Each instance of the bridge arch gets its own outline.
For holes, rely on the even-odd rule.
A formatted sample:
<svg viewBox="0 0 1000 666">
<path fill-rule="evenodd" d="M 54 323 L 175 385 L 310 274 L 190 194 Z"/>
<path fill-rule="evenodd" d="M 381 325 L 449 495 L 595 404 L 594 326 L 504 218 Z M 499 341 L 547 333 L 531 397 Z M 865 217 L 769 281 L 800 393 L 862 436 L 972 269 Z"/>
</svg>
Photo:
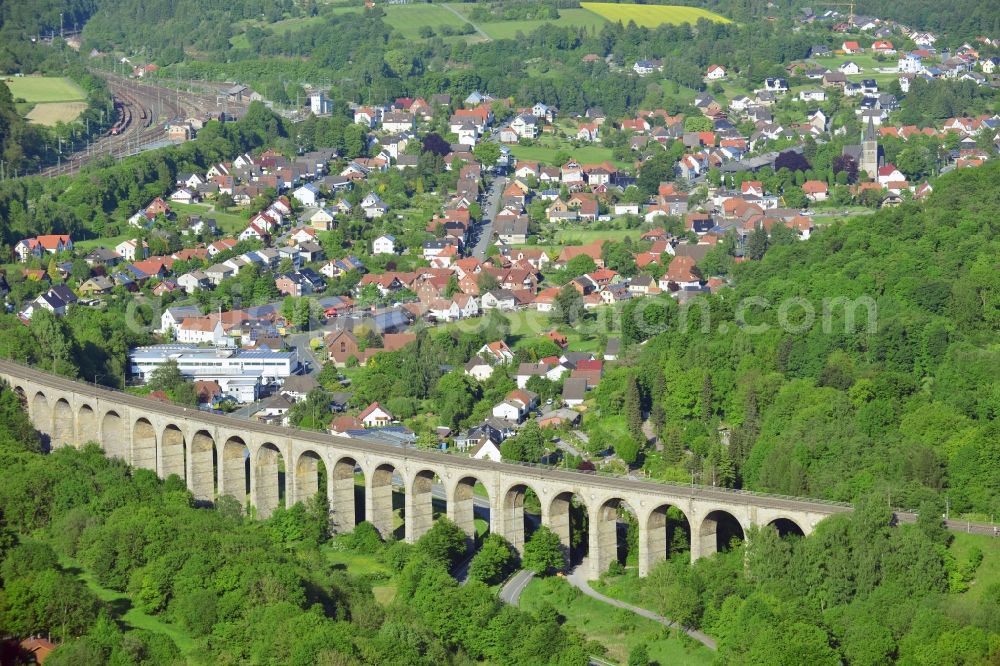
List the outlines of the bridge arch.
<svg viewBox="0 0 1000 666">
<path fill-rule="evenodd" d="M 76 419 L 76 425 L 75 440 L 77 447 L 88 441 L 99 441 L 99 431 L 96 413 L 90 404 L 84 403 L 78 408 Z"/>
<path fill-rule="evenodd" d="M 541 513 L 541 507 L 538 494 L 530 485 L 523 483 L 513 483 L 500 495 L 500 522 L 502 534 L 515 549 L 523 555 L 523 550 L 527 539 L 537 522 L 529 519 L 529 513 L 528 509 L 537 504 L 536 510 Z"/>
<path fill-rule="evenodd" d="M 228 495 L 239 501 L 240 505 L 245 507 L 250 493 L 250 452 L 244 440 L 237 436 L 231 436 L 222 444 L 222 467 L 220 479 L 220 493 Z"/>
<path fill-rule="evenodd" d="M 258 447 L 255 458 L 254 469 L 254 503 L 259 517 L 266 518 L 279 506 L 286 497 L 285 488 L 286 475 L 284 458 L 278 446 L 270 442 L 266 442 Z"/>
<path fill-rule="evenodd" d="M 637 524 L 638 519 L 635 509 L 625 499 L 615 497 L 606 500 L 597 507 L 590 517 L 589 529 L 591 533 L 590 546 L 593 551 L 589 553 L 598 574 L 606 572 L 613 561 L 618 561 L 625 565 L 628 554 L 627 531 L 629 522 Z"/>
<path fill-rule="evenodd" d="M 294 482 L 294 501 L 305 503 L 319 491 L 326 491 L 327 479 L 327 469 L 321 454 L 311 449 L 307 449 L 299 454 L 295 467 Z"/>
<path fill-rule="evenodd" d="M 366 480 L 366 518 L 378 531 L 384 539 L 393 538 L 395 529 L 394 522 L 395 499 L 393 491 L 393 479 L 398 473 L 397 468 L 391 462 L 383 462 L 375 466 Z"/>
<path fill-rule="evenodd" d="M 151 470 L 155 472 L 157 468 L 156 452 L 157 446 L 156 432 L 150 421 L 144 417 L 140 417 L 134 423 L 132 429 L 132 443 L 131 463 L 133 467 Z"/>
<path fill-rule="evenodd" d="M 160 476 L 165 479 L 173 474 L 182 479 L 186 479 L 186 465 L 187 443 L 183 432 L 176 424 L 168 424 L 164 429 L 160 441 Z"/>
<path fill-rule="evenodd" d="M 100 435 L 101 444 L 106 456 L 110 458 L 119 458 L 127 462 L 129 458 L 128 441 L 124 429 L 124 423 L 119 413 L 113 410 L 109 410 L 104 415 L 101 422 Z"/>
<path fill-rule="evenodd" d="M 27 398 L 25 390 L 21 385 L 14 385 L 12 389 L 15 394 L 16 395 L 21 406 L 24 411 L 28 412 L 29 408 L 29 404 Z"/>
<path fill-rule="evenodd" d="M 435 485 L 440 484 L 440 478 L 434 470 L 425 468 L 414 473 L 406 490 L 404 515 L 406 540 L 411 543 L 415 542 L 433 527 L 435 513 L 433 492 Z M 441 500 L 446 503 L 446 499 Z"/>
<path fill-rule="evenodd" d="M 777 531 L 780 537 L 796 536 L 801 537 L 805 536 L 805 532 L 801 526 L 794 520 L 790 518 L 782 516 L 771 520 L 767 525 Z"/>
<path fill-rule="evenodd" d="M 564 491 L 556 494 L 549 504 L 548 515 L 543 517 L 543 522 L 558 535 L 565 551 L 568 564 L 574 564 L 582 560 L 587 554 L 589 550 L 589 516 L 588 506 L 581 495 L 573 491 Z"/>
<path fill-rule="evenodd" d="M 216 494 L 218 458 L 214 438 L 207 430 L 202 429 L 195 432 L 191 440 L 189 455 L 189 465 L 188 486 L 195 498 L 202 501 L 212 501 Z"/>
<path fill-rule="evenodd" d="M 646 575 L 658 562 L 690 549 L 691 539 L 691 524 L 685 512 L 674 504 L 664 503 L 651 510 L 640 533 L 640 538 L 645 545 L 645 557 L 640 556 L 639 567 L 641 576 Z"/>
<path fill-rule="evenodd" d="M 476 507 L 475 502 L 477 485 L 485 490 L 485 485 L 473 474 L 459 477 L 450 490 L 448 498 L 447 507 L 450 518 L 465 532 L 473 545 L 477 540 L 476 517 Z M 487 508 L 485 512 L 487 525 L 491 524 L 492 517 L 489 513 L 491 509 Z M 487 506 L 492 506 L 487 492 Z"/>
<path fill-rule="evenodd" d="M 703 557 L 729 550 L 733 539 L 745 540 L 745 530 L 738 518 L 728 511 L 721 509 L 715 509 L 704 516 L 698 529 L 697 541 L 699 546 L 698 557 Z"/>
<path fill-rule="evenodd" d="M 355 474 L 359 467 L 357 459 L 345 456 L 339 458 L 333 465 L 330 474 L 328 492 L 331 514 L 331 529 L 337 533 L 350 532 L 359 521 L 358 513 L 357 488 L 355 481 Z M 359 504 L 364 508 L 364 501 Z M 364 520 L 364 515 L 359 519 Z"/>
<path fill-rule="evenodd" d="M 72 408 L 67 400 L 63 398 L 59 398 L 52 407 L 52 417 L 51 444 L 53 448 L 67 446 L 73 446 L 75 443 L 75 421 Z"/>
<path fill-rule="evenodd" d="M 50 411 L 47 398 L 43 392 L 37 391 L 32 398 L 29 413 L 32 420 L 38 429 L 46 434 L 51 434 L 52 415 Z"/>
</svg>

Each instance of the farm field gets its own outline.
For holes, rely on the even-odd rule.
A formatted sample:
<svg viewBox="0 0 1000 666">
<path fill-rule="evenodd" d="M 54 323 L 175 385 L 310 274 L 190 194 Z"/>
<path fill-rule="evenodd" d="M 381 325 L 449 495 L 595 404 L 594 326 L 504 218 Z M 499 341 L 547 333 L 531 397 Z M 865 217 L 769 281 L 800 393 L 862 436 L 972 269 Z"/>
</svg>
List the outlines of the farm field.
<svg viewBox="0 0 1000 666">
<path fill-rule="evenodd" d="M 567 8 L 559 8 L 560 17 L 556 20 L 525 20 L 503 21 L 479 21 L 474 23 L 493 39 L 503 39 L 514 38 L 518 32 L 527 34 L 545 24 L 550 23 L 564 27 L 585 27 L 595 32 L 601 28 L 606 21 L 603 17 L 585 9 Z M 465 17 L 469 5 L 463 4 L 448 4 Z M 395 8 L 389 7 L 390 11 Z"/>
<path fill-rule="evenodd" d="M 729 19 L 713 12 L 694 7 L 667 5 L 639 5 L 597 2 L 581 2 L 581 7 L 585 10 L 591 11 L 609 21 L 616 22 L 620 21 L 624 24 L 634 21 L 638 26 L 647 27 L 655 27 L 665 24 L 695 23 L 702 18 L 715 22 L 730 23 Z"/>
<path fill-rule="evenodd" d="M 78 86 L 67 78 L 27 76 L 28 77 L 8 77 L 5 82 L 14 98 L 22 98 L 26 101 L 32 103 L 62 102 L 81 101 L 85 100 L 85 94 Z"/>
<path fill-rule="evenodd" d="M 15 99 L 24 99 L 26 103 L 18 107 L 29 121 L 41 125 L 52 126 L 59 122 L 72 122 L 87 108 L 84 92 L 68 78 L 28 76 L 30 77 L 8 77 L 5 82 Z"/>
<path fill-rule="evenodd" d="M 445 6 L 437 4 L 412 4 L 410 5 L 390 5 L 384 7 L 386 13 L 385 22 L 407 39 L 420 39 L 420 29 L 429 26 L 437 32 L 443 26 L 448 26 L 454 29 L 460 29 L 466 21 Z M 463 36 L 469 39 L 482 38 L 478 35 L 473 34 Z"/>
<path fill-rule="evenodd" d="M 26 115 L 27 119 L 34 123 L 47 126 L 53 126 L 60 122 L 67 123 L 76 119 L 87 107 L 87 102 L 61 102 L 36 104 Z"/>
</svg>

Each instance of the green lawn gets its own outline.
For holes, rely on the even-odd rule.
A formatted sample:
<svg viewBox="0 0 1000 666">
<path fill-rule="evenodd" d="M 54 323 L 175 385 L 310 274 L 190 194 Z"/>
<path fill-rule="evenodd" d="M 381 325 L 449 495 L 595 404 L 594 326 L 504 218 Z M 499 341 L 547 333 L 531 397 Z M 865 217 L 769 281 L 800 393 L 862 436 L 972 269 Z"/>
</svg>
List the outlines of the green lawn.
<svg viewBox="0 0 1000 666">
<path fill-rule="evenodd" d="M 86 99 L 85 93 L 77 85 L 67 78 L 59 77 L 50 77 L 29 76 L 25 77 L 11 77 L 4 80 L 14 98 L 21 98 L 30 103 L 82 101 Z"/>
<path fill-rule="evenodd" d="M 628 237 L 635 241 L 639 239 L 642 231 L 634 229 L 606 229 L 602 230 L 580 229 L 559 229 L 555 235 L 555 241 L 559 247 L 565 245 L 588 244 L 598 239 L 619 242 Z"/>
<path fill-rule="evenodd" d="M 132 606 L 131 601 L 127 595 L 102 586 L 89 571 L 82 568 L 78 562 L 69 558 L 60 558 L 60 565 L 68 571 L 76 574 L 98 598 L 110 607 L 115 616 L 127 626 L 165 635 L 171 639 L 185 657 L 191 658 L 198 650 L 198 642 L 181 628 L 175 625 L 167 623 Z"/>
<path fill-rule="evenodd" d="M 112 250 L 119 244 L 124 241 L 135 237 L 136 233 L 125 233 L 117 236 L 83 240 L 78 241 L 74 241 L 74 248 L 82 250 L 90 250 L 99 247 L 105 247 Z"/>
<path fill-rule="evenodd" d="M 594 13 L 612 22 L 620 21 L 626 25 L 633 20 L 638 26 L 651 27 L 667 24 L 695 23 L 702 18 L 722 23 L 729 23 L 730 20 L 716 13 L 694 7 L 667 5 L 645 5 L 603 2 L 581 2 L 581 7 Z"/>
<path fill-rule="evenodd" d="M 513 144 L 509 146 L 513 155 L 521 160 L 535 161 L 552 166 L 560 166 L 555 158 L 558 153 L 563 152 L 582 164 L 593 164 L 608 161 L 620 168 L 632 167 L 631 163 L 619 161 L 613 158 L 613 151 L 609 148 L 590 145 L 578 148 L 551 135 L 546 135 L 534 145 L 528 146 Z"/>
<path fill-rule="evenodd" d="M 171 209 L 179 215 L 198 215 L 206 218 L 210 217 L 215 219 L 219 228 L 223 234 L 234 235 L 243 231 L 248 223 L 249 215 L 245 215 L 223 211 L 217 211 L 212 203 L 182 204 L 170 202 Z"/>
<path fill-rule="evenodd" d="M 588 638 L 604 646 L 608 650 L 604 658 L 616 663 L 625 664 L 629 652 L 636 644 L 645 643 L 652 661 L 662 665 L 674 664 L 687 666 L 712 663 L 713 653 L 699 644 L 692 645 L 687 641 L 672 634 L 670 630 L 658 623 L 636 615 L 626 610 L 612 607 L 602 602 L 583 595 L 561 578 L 554 577 L 545 579 L 534 579 L 525 589 L 520 600 L 520 607 L 528 611 L 536 611 L 542 603 L 552 604 L 566 619 L 566 624 L 578 630 Z"/>
</svg>

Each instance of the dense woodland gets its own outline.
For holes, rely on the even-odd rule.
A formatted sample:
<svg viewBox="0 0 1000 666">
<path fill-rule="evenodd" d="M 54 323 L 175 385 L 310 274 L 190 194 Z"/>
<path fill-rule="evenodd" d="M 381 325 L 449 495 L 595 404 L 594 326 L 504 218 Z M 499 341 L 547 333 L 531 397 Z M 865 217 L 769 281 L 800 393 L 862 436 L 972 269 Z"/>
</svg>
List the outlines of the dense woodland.
<svg viewBox="0 0 1000 666">
<path fill-rule="evenodd" d="M 106 459 L 96 445 L 45 454 L 14 392 L 0 387 L 0 455 L 6 475 L 0 494 L 0 625 L 4 634 L 49 634 L 62 644 L 47 663 L 59 665 L 174 664 L 183 656 L 167 635 L 129 627 L 121 622 L 122 603 L 103 603 L 88 582 L 127 595 L 127 605 L 176 626 L 196 643 L 184 659 L 188 663 L 237 664 L 399 664 L 465 664 L 483 660 L 498 664 L 553 664 L 583 666 L 596 647 L 560 626 L 557 614 L 537 618 L 500 603 L 494 592 L 478 581 L 459 588 L 447 569 L 465 549 L 464 536 L 454 524 L 443 520 L 415 546 L 399 545 L 386 556 L 398 573 L 396 598 L 386 606 L 374 600 L 370 581 L 348 574 L 325 561 L 320 548 L 328 539 L 327 506 L 321 498 L 278 511 L 267 522 L 247 519 L 236 501 L 220 501 L 214 509 L 198 508 L 178 477 L 159 481 L 151 471 L 129 469 L 121 462 Z M 360 529 L 369 549 L 384 549 L 373 529 Z M 479 567 L 484 578 L 496 572 L 484 559 Z"/>
<path fill-rule="evenodd" d="M 810 664 L 835 666 L 841 664 L 992 664 L 1000 634 L 1000 585 L 994 584 L 972 596 L 966 593 L 975 583 L 984 552 L 972 545 L 957 559 L 949 545 L 953 538 L 939 526 L 937 506 L 927 505 L 918 524 L 890 528 L 891 513 L 878 496 L 861 502 L 855 512 L 826 519 L 806 538 L 781 539 L 770 528 L 751 533 L 746 546 L 690 564 L 684 552 L 657 565 L 646 579 L 624 578 L 624 585 L 610 578 L 605 581 L 635 602 L 654 608 L 688 627 L 700 628 L 719 639 L 718 663 L 730 664 Z"/>
<path fill-rule="evenodd" d="M 995 345 L 1000 323 L 999 239 L 994 211 L 1000 200 L 993 184 L 1000 175 L 1000 165 L 990 163 L 981 169 L 949 174 L 936 182 L 934 196 L 923 206 L 909 205 L 820 230 L 807 242 L 749 239 L 763 249 L 763 259 L 732 268 L 734 287 L 687 311 L 688 330 L 680 330 L 680 312 L 668 303 L 667 331 L 633 352 L 631 365 L 613 371 L 600 385 L 597 396 L 601 410 L 615 415 L 625 402 L 630 377 L 637 377 L 644 405 L 658 421 L 666 452 L 652 454 L 647 464 L 654 467 L 679 460 L 704 481 L 718 480 L 758 490 L 852 500 L 867 492 L 883 492 L 894 505 L 915 507 L 928 495 L 947 493 L 953 511 L 974 511 L 987 516 L 1000 510 L 1000 477 L 996 473 L 1000 450 L 1000 362 Z M 868 331 L 865 308 L 856 311 L 856 327 L 845 327 L 845 308 L 830 307 L 829 331 L 823 331 L 823 301 L 832 298 L 872 298 L 878 326 Z M 816 321 L 790 333 L 779 326 L 780 305 L 795 297 L 815 309 Z M 737 305 L 747 298 L 764 298 L 771 306 L 752 306 L 737 318 Z M 802 305 L 785 310 L 791 332 L 801 323 Z M 623 339 L 634 343 L 647 336 L 626 326 Z M 719 447 L 719 425 L 729 430 L 729 447 Z M 769 326 L 763 334 L 750 330 L 757 325 Z M 682 457 L 680 443 L 695 455 Z M 702 330 L 703 314 L 710 328 Z"/>
</svg>

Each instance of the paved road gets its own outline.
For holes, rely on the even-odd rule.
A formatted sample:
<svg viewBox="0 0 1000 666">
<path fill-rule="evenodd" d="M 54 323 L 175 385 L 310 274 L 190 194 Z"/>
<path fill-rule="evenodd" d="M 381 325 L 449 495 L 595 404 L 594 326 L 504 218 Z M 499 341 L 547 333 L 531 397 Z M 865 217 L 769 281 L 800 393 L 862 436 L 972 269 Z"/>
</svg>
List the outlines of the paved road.
<svg viewBox="0 0 1000 666">
<path fill-rule="evenodd" d="M 322 337 L 324 331 L 307 332 L 297 333 L 286 336 L 285 340 L 289 346 L 293 347 L 297 350 L 299 361 L 304 364 L 308 362 L 308 370 L 302 374 L 309 375 L 318 373 L 322 367 L 322 363 L 318 360 L 309 344 L 310 339 L 317 337 Z"/>
<path fill-rule="evenodd" d="M 454 14 L 462 21 L 465 23 L 469 23 L 485 41 L 490 41 L 493 39 L 478 26 L 470 21 L 468 18 L 447 4 L 442 2 L 440 5 Z"/>
<path fill-rule="evenodd" d="M 624 609 L 659 623 L 669 628 L 679 627 L 676 623 L 653 612 L 604 595 L 592 589 L 589 585 L 585 572 L 589 571 L 588 564 L 585 559 L 566 577 L 567 581 L 586 595 L 613 606 Z M 715 640 L 702 632 L 695 630 L 681 629 L 688 635 L 712 650 L 717 648 Z"/>
<path fill-rule="evenodd" d="M 505 177 L 495 177 L 489 184 L 483 209 L 483 222 L 477 229 L 477 241 L 471 255 L 481 260 L 485 259 L 487 249 L 492 239 L 494 219 L 498 212 L 501 196 L 505 181 Z"/>
<path fill-rule="evenodd" d="M 517 607 L 520 596 L 535 575 L 533 571 L 522 569 L 512 576 L 499 592 L 499 596 L 501 601 Z"/>
</svg>

